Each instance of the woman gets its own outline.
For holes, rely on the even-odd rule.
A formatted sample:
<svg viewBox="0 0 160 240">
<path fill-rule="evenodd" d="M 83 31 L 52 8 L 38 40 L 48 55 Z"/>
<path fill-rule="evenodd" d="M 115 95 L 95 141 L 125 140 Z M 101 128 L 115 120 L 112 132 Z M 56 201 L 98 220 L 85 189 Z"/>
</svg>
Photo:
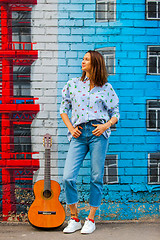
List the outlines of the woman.
<svg viewBox="0 0 160 240">
<path fill-rule="evenodd" d="M 107 83 L 107 74 L 104 60 L 101 54 L 96 51 L 88 51 L 84 56 L 82 63 L 82 69 L 83 73 L 81 78 L 76 78 L 69 80 L 67 84 L 64 87 L 62 93 L 62 98 L 63 98 L 60 109 L 60 113 L 63 121 L 68 129 L 68 137 L 70 144 L 65 164 L 63 181 L 66 197 L 66 201 L 70 208 L 71 218 L 67 227 L 62 231 L 65 233 L 71 233 L 81 229 L 81 233 L 91 233 L 96 229 L 94 219 L 95 213 L 101 203 L 105 159 L 108 145 L 108 139 L 111 132 L 110 127 L 119 121 L 119 109 L 118 105 L 119 101 L 117 96 L 110 83 Z M 77 206 L 78 199 L 76 187 L 76 181 L 80 167 L 88 151 L 90 152 L 91 162 L 90 203 L 90 211 L 82 229 L 81 222 L 78 217 Z M 69 119 L 68 114 L 69 110 L 72 110 L 71 120 Z"/>
</svg>

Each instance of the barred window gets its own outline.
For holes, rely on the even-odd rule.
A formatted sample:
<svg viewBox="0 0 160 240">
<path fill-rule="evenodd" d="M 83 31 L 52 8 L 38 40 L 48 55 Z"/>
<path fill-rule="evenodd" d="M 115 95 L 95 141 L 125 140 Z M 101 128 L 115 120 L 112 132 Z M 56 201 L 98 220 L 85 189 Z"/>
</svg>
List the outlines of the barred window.
<svg viewBox="0 0 160 240">
<path fill-rule="evenodd" d="M 31 26 L 31 11 L 12 11 L 12 25 L 15 27 L 21 27 L 25 28 L 26 27 L 30 28 Z M 30 31 L 30 29 L 27 30 Z"/>
<path fill-rule="evenodd" d="M 25 50 L 30 50 L 31 48 L 31 44 L 29 44 L 31 41 L 31 12 L 27 11 L 13 11 L 12 14 L 12 40 L 14 43 L 15 50 L 16 49 L 20 49 L 20 50 L 25 48 Z M 25 42 L 27 42 L 28 43 L 24 45 Z"/>
<path fill-rule="evenodd" d="M 147 130 L 154 131 L 160 131 L 160 100 L 147 100 Z"/>
<path fill-rule="evenodd" d="M 118 183 L 118 155 L 106 155 L 105 163 L 104 172 L 104 179 L 103 177 L 104 184 L 109 184 Z"/>
<path fill-rule="evenodd" d="M 160 75 L 160 46 L 148 46 L 148 72 L 147 70 L 148 74 L 156 75 Z"/>
<path fill-rule="evenodd" d="M 100 52 L 103 56 L 105 61 L 107 71 L 109 75 L 114 75 L 115 73 L 115 47 L 103 47 L 105 48 L 96 49 L 96 51 Z"/>
<path fill-rule="evenodd" d="M 20 66 L 16 65 L 18 66 L 13 66 L 13 80 L 14 92 L 14 96 L 18 96 L 20 97 L 24 96 L 27 97 L 31 97 L 30 94 L 31 89 L 30 82 L 31 66 Z"/>
<path fill-rule="evenodd" d="M 160 0 L 146 0 L 146 18 L 149 20 L 160 20 Z"/>
<path fill-rule="evenodd" d="M 96 21 L 98 22 L 115 21 L 116 19 L 116 0 L 96 0 Z"/>
<path fill-rule="evenodd" d="M 30 125 L 26 124 L 27 125 L 22 125 L 18 124 L 20 125 L 14 125 L 14 152 L 31 152 L 31 130 Z M 19 158 L 23 158 L 23 155 L 19 155 Z"/>
<path fill-rule="evenodd" d="M 150 153 L 148 156 L 148 183 L 151 184 L 160 184 L 160 152 L 156 152 L 158 153 Z"/>
</svg>

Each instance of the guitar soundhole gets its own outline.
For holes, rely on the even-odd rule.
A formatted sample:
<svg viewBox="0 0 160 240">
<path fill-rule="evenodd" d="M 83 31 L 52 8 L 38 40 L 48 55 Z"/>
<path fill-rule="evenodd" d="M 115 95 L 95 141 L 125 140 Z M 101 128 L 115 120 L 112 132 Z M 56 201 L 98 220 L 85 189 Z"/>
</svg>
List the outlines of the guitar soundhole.
<svg viewBox="0 0 160 240">
<path fill-rule="evenodd" d="M 43 192 L 43 196 L 46 198 L 50 198 L 52 194 L 50 190 L 46 190 Z"/>
</svg>

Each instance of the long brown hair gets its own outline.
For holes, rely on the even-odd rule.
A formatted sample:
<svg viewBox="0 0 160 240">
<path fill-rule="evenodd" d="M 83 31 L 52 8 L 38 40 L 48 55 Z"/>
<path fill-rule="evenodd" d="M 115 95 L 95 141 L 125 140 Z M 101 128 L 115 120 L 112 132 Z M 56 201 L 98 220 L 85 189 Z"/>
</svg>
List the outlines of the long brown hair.
<svg viewBox="0 0 160 240">
<path fill-rule="evenodd" d="M 90 50 L 86 53 L 90 53 L 91 57 L 91 71 L 90 78 L 96 86 L 103 86 L 108 80 L 107 81 L 108 74 L 106 68 L 104 59 L 102 55 L 97 51 L 94 51 Z M 81 80 L 84 81 L 86 74 L 86 73 L 84 70 L 82 74 Z"/>
</svg>

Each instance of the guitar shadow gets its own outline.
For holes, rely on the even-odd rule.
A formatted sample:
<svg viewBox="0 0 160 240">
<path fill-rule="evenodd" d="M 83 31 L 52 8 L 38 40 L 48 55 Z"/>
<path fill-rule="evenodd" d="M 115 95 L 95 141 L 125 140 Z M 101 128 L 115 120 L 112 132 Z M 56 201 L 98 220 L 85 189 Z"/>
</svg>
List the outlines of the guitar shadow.
<svg viewBox="0 0 160 240">
<path fill-rule="evenodd" d="M 65 221 L 63 224 L 57 227 L 51 228 L 47 228 L 37 227 L 33 225 L 30 223 L 30 224 L 33 228 L 33 230 L 34 228 L 36 232 L 37 231 L 40 232 L 38 231 L 45 232 L 50 232 L 54 231 L 58 232 L 61 231 L 59 232 L 63 231 L 64 228 L 66 224 Z"/>
</svg>

